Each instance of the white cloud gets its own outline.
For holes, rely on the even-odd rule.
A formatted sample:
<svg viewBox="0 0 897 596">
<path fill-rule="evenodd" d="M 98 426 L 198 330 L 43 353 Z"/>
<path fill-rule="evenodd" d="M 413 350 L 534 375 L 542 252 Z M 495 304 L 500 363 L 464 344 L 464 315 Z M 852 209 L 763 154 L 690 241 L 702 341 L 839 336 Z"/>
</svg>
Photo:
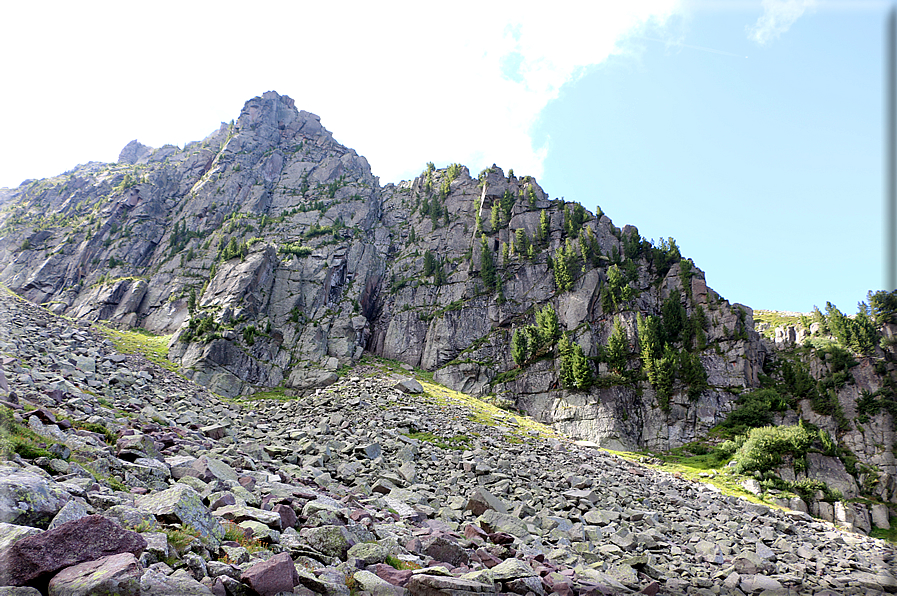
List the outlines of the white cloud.
<svg viewBox="0 0 897 596">
<path fill-rule="evenodd" d="M 548 146 L 534 146 L 529 132 L 544 108 L 568 84 L 618 51 L 619 41 L 651 24 L 663 24 L 677 9 L 677 0 L 581 2 L 454 2 L 450 4 L 403 2 L 288 3 L 260 0 L 251 4 L 222 0 L 213 3 L 158 0 L 151 10 L 130 3 L 108 2 L 17 4 L 10 20 L 17 22 L 0 41 L 0 52 L 18 57 L 4 75 L 4 84 L 21 92 L 0 94 L 0 110 L 8 116 L 0 158 L 4 166 L 0 186 L 18 184 L 24 177 L 49 176 L 91 159 L 114 160 L 122 146 L 135 137 L 152 146 L 196 140 L 238 115 L 244 101 L 271 89 L 294 97 L 299 108 L 317 113 L 336 139 L 366 156 L 384 183 L 418 174 L 426 162 L 462 162 L 475 173 L 494 162 L 523 174 L 541 175 Z"/>
<path fill-rule="evenodd" d="M 817 5 L 816 0 L 763 0 L 762 5 L 764 12 L 753 26 L 746 26 L 747 37 L 760 45 L 765 45 L 782 35 L 808 10 L 813 11 Z"/>
</svg>

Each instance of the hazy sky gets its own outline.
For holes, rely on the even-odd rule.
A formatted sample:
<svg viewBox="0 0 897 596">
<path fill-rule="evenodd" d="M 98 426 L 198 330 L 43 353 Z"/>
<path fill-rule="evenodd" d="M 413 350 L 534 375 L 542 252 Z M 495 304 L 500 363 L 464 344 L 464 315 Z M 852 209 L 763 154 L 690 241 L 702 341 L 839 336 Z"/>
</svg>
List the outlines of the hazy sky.
<svg viewBox="0 0 897 596">
<path fill-rule="evenodd" d="M 415 176 L 427 162 L 468 164 L 473 174 L 492 163 L 537 177 L 549 195 L 601 207 L 617 225 L 635 224 L 646 238 L 672 237 L 706 274 L 709 285 L 731 301 L 762 308 L 806 311 L 829 300 L 848 312 L 883 282 L 883 33 L 887 2 L 786 0 L 685 2 L 637 2 L 505 2 L 340 2 L 325 7 L 322 2 L 7 2 L 0 10 L 3 25 L 0 106 L 5 116 L 0 161 L 0 186 L 16 186 L 24 179 L 55 175 L 89 160 L 112 161 L 132 138 L 153 146 L 199 140 L 238 115 L 245 100 L 271 89 L 295 98 L 298 107 L 316 113 L 338 141 L 365 155 L 383 184 Z"/>
</svg>

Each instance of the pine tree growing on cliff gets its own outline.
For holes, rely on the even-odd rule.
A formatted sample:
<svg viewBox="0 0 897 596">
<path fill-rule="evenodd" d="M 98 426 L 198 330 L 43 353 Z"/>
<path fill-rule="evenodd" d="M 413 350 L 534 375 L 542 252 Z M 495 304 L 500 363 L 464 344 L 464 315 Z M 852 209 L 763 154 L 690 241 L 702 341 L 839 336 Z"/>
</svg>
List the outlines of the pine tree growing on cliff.
<svg viewBox="0 0 897 596">
<path fill-rule="evenodd" d="M 591 367 L 581 347 L 578 343 L 573 343 L 572 365 L 575 388 L 582 391 L 588 390 L 593 383 L 593 377 Z"/>
<path fill-rule="evenodd" d="M 530 245 L 528 236 L 523 228 L 518 228 L 515 233 L 515 246 L 517 251 L 520 254 L 521 258 L 527 255 L 529 246 Z"/>
<path fill-rule="evenodd" d="M 504 222 L 510 222 L 512 211 L 515 201 L 515 197 L 510 191 L 506 190 L 503 194 L 501 201 L 501 207 L 504 217 Z"/>
<path fill-rule="evenodd" d="M 559 336 L 560 332 L 559 324 L 557 315 L 551 304 L 546 304 L 541 311 L 536 311 L 536 324 L 538 331 L 540 342 L 540 348 L 546 346 L 553 345 Z"/>
<path fill-rule="evenodd" d="M 481 269 L 480 273 L 486 290 L 491 292 L 496 290 L 496 271 L 491 251 L 489 247 L 487 238 L 484 233 L 481 238 Z"/>
<path fill-rule="evenodd" d="M 500 207 L 497 201 L 492 204 L 490 222 L 491 230 L 493 233 L 499 230 L 501 224 Z"/>
<path fill-rule="evenodd" d="M 512 358 L 518 366 L 522 366 L 529 357 L 529 351 L 527 339 L 527 333 L 523 330 L 518 329 L 514 331 L 511 343 L 511 350 Z"/>
<path fill-rule="evenodd" d="M 566 335 L 562 335 L 558 342 L 558 348 L 560 363 L 560 367 L 559 376 L 561 384 L 564 388 L 571 388 L 575 386 L 572 362 L 572 356 L 573 348 L 569 340 Z"/>
<path fill-rule="evenodd" d="M 605 351 L 605 357 L 609 367 L 614 373 L 621 374 L 625 370 L 629 352 L 629 345 L 619 317 L 615 317 L 612 333 L 608 341 L 607 349 Z"/>
<path fill-rule="evenodd" d="M 550 232 L 550 224 L 546 209 L 542 209 L 540 216 L 540 222 L 538 230 L 538 239 L 541 244 L 546 244 L 548 240 Z"/>
<path fill-rule="evenodd" d="M 423 276 L 429 276 L 433 275 L 437 264 L 436 259 L 430 250 L 426 250 L 424 255 L 423 272 Z"/>
</svg>

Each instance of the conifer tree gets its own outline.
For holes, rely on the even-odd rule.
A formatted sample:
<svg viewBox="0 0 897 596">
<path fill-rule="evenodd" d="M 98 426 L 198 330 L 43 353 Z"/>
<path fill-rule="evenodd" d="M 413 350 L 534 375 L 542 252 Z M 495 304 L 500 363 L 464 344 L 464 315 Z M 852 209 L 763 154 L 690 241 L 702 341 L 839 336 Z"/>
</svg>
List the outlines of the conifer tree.
<svg viewBox="0 0 897 596">
<path fill-rule="evenodd" d="M 566 335 L 562 335 L 558 342 L 558 348 L 560 359 L 560 376 L 561 385 L 565 388 L 573 388 L 575 385 L 572 362 L 572 357 L 573 349 L 571 343 Z"/>
<path fill-rule="evenodd" d="M 511 351 L 514 362 L 519 366 L 523 365 L 529 357 L 529 351 L 526 332 L 518 329 L 514 331 L 511 343 Z"/>
<path fill-rule="evenodd" d="M 558 249 L 553 262 L 553 270 L 555 281 L 558 291 L 563 292 L 569 289 L 573 284 L 572 277 L 568 269 L 564 247 L 563 246 Z"/>
<path fill-rule="evenodd" d="M 501 224 L 500 207 L 497 201 L 492 204 L 491 216 L 490 220 L 491 230 L 493 233 L 499 230 Z"/>
<path fill-rule="evenodd" d="M 425 276 L 429 276 L 433 275 L 436 268 L 436 260 L 433 254 L 428 250 L 426 250 L 424 255 L 423 274 Z"/>
<path fill-rule="evenodd" d="M 516 238 L 515 245 L 521 256 L 528 254 L 529 239 L 526 232 L 523 228 L 517 228 L 515 235 Z"/>
<path fill-rule="evenodd" d="M 619 317 L 615 317 L 612 333 L 608 341 L 607 348 L 605 352 L 606 361 L 613 372 L 620 374 L 625 370 L 629 351 L 629 346 L 627 338 Z"/>
<path fill-rule="evenodd" d="M 495 291 L 496 287 L 496 271 L 491 251 L 489 247 L 487 238 L 484 233 L 481 238 L 481 275 L 485 288 L 489 291 Z"/>
<path fill-rule="evenodd" d="M 546 210 L 542 208 L 540 216 L 540 223 L 538 231 L 538 238 L 541 243 L 545 244 L 548 240 L 550 232 L 550 222 Z"/>
<path fill-rule="evenodd" d="M 559 336 L 560 332 L 559 324 L 557 315 L 551 304 L 546 304 L 541 311 L 536 311 L 536 323 L 539 333 L 542 346 L 547 345 L 552 345 Z"/>
<path fill-rule="evenodd" d="M 501 207 L 504 217 L 504 222 L 509 222 L 511 218 L 512 211 L 515 200 L 515 196 L 510 191 L 506 190 L 503 194 L 501 201 Z"/>
<path fill-rule="evenodd" d="M 588 390 L 591 386 L 593 382 L 592 370 L 590 365 L 584 354 L 584 351 L 578 343 L 574 343 L 573 347 L 572 364 L 574 383 L 575 388 L 582 391 Z"/>
</svg>

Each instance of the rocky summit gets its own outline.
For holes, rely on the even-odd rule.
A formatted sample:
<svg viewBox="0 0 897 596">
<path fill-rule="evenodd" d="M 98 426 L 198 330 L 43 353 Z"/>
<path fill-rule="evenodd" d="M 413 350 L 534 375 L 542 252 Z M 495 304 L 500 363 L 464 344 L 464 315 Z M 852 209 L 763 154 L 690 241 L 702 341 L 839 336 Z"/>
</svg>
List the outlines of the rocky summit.
<svg viewBox="0 0 897 596">
<path fill-rule="evenodd" d="M 0 294 L 2 389 L 5 441 L 32 444 L 34 453 L 12 454 L 0 467 L 0 568 L 1 594 L 198 594 L 454 595 L 502 592 L 527 595 L 668 594 L 876 594 L 897 592 L 894 544 L 842 530 L 799 511 L 785 510 L 722 494 L 717 487 L 668 474 L 580 441 L 571 440 L 534 421 L 410 375 L 409 371 L 388 361 L 368 358 L 328 387 L 293 400 L 229 401 L 141 357 L 117 352 L 110 341 L 86 323 L 64 319 L 6 292 Z"/>
<path fill-rule="evenodd" d="M 473 176 L 464 165 L 426 165 L 416 179 L 382 186 L 363 156 L 337 142 L 315 115 L 296 108 L 292 99 L 272 91 L 247 101 L 238 117 L 199 142 L 154 148 L 132 141 L 113 165 L 93 162 L 0 192 L 0 579 L 0 594 L 476 594 L 870 594 L 896 591 L 893 541 L 897 527 L 897 292 L 872 292 L 857 314 L 757 311 L 719 296 L 671 238 L 648 241 L 632 225 L 617 227 L 601 209 L 551 198 L 535 179 L 494 165 Z"/>
</svg>

